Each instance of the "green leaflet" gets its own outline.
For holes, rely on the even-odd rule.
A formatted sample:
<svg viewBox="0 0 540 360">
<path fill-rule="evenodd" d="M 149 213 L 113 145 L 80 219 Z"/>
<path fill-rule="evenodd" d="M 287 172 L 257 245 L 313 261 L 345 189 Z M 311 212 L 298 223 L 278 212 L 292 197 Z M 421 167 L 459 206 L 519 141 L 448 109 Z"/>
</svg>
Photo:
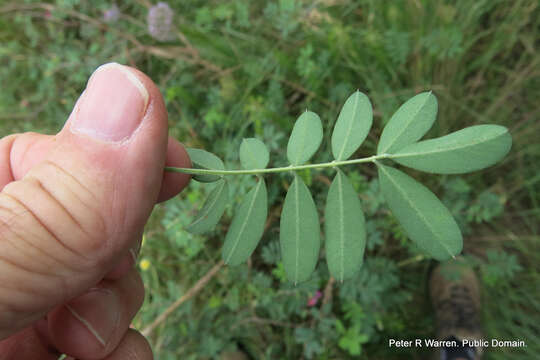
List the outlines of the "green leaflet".
<svg viewBox="0 0 540 360">
<path fill-rule="evenodd" d="M 267 189 L 263 178 L 261 177 L 256 185 L 247 195 L 236 212 L 226 236 L 222 252 L 222 256 L 225 263 L 231 265 L 237 265 L 242 263 L 247 260 L 254 250 L 262 236 L 267 215 Z"/>
<path fill-rule="evenodd" d="M 326 258 L 331 275 L 338 280 L 342 281 L 353 276 L 360 268 L 363 261 L 363 257 L 366 241 L 365 221 L 359 198 L 346 175 L 339 169 L 329 189 L 325 210 L 325 234 Z"/>
<path fill-rule="evenodd" d="M 266 146 L 263 142 L 258 139 L 254 138 L 245 138 L 242 142 L 240 148 L 240 160 L 243 168 L 247 170 L 256 169 L 261 169 L 265 168 L 268 164 L 269 160 L 269 153 Z"/>
<path fill-rule="evenodd" d="M 465 173 L 485 168 L 494 164 L 504 157 L 510 150 L 512 143 L 512 138 L 505 127 L 497 125 L 478 125 L 463 129 L 439 138 L 431 139 L 408 145 L 393 155 L 392 159 L 401 164 L 412 168 L 432 173 L 449 174 Z"/>
<path fill-rule="evenodd" d="M 186 227 L 186 230 L 194 234 L 201 234 L 214 228 L 223 214 L 229 195 L 229 190 L 228 183 L 223 179 L 221 179 L 210 193 L 203 206 L 192 223 Z"/>
<path fill-rule="evenodd" d="M 393 214 L 401 224 L 411 240 L 437 260 L 445 260 L 460 253 L 462 249 L 462 237 L 459 227 L 449 211 L 430 190 L 409 176 L 398 170 L 378 163 L 378 169 L 380 186 L 383 194 Z"/>
<path fill-rule="evenodd" d="M 356 151 L 366 138 L 372 125 L 373 119 L 372 106 L 367 96 L 359 91 L 355 91 L 346 101 L 342 108 L 332 134 L 331 142 L 332 146 L 332 152 L 335 159 L 339 161 L 346 160 Z"/>
<path fill-rule="evenodd" d="M 225 169 L 223 161 L 215 155 L 211 153 L 201 149 L 188 148 L 186 149 L 191 160 L 192 164 L 194 168 L 204 169 L 221 170 Z M 213 182 L 219 180 L 221 177 L 217 175 L 193 175 L 193 179 L 200 182 Z"/>
<path fill-rule="evenodd" d="M 280 223 L 280 241 L 283 263 L 288 279 L 296 284 L 309 279 L 315 268 L 318 258 L 320 246 L 320 233 L 319 220 L 315 204 L 307 187 L 300 176 L 295 175 L 294 181 L 289 188 L 283 206 Z"/>
<path fill-rule="evenodd" d="M 403 104 L 394 114 L 383 130 L 377 149 L 377 154 L 389 153 L 393 153 L 418 140 L 430 129 L 436 118 L 438 105 L 436 98 L 431 91 L 418 94 Z"/>
<path fill-rule="evenodd" d="M 323 136 L 322 125 L 319 116 L 313 112 L 309 111 L 305 111 L 296 121 L 287 145 L 287 158 L 292 165 L 301 165 L 308 161 L 318 149 L 322 141 Z"/>
</svg>

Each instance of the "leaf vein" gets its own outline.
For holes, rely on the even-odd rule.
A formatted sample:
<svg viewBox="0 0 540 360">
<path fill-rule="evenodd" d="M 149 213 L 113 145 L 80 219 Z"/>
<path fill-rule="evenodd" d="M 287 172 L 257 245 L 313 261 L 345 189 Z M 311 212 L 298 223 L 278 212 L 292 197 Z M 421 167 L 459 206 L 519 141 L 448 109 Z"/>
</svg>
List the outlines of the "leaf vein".
<svg viewBox="0 0 540 360">
<path fill-rule="evenodd" d="M 260 179 L 255 190 L 252 200 L 248 208 L 247 214 L 249 214 L 245 217 L 244 221 L 241 226 L 237 236 L 234 244 L 225 262 L 225 263 L 229 263 L 230 259 L 235 251 L 241 237 L 247 225 L 249 217 L 253 209 L 261 184 L 264 180 Z"/>
<path fill-rule="evenodd" d="M 339 160 L 341 160 L 343 154 L 346 146 L 350 138 L 350 134 L 354 123 L 354 119 L 357 109 L 360 96 L 356 96 L 353 108 L 351 120 L 349 122 L 346 136 L 339 154 L 338 159 Z"/>
<path fill-rule="evenodd" d="M 344 244 L 345 240 L 344 235 L 344 226 L 345 228 L 344 219 L 344 212 L 343 193 L 342 184 L 341 173 L 338 173 L 338 195 L 340 211 L 340 269 L 341 273 L 340 276 L 340 280 L 343 281 L 344 275 Z"/>
<path fill-rule="evenodd" d="M 297 165 L 300 163 L 300 159 L 303 154 L 304 147 L 307 129 L 307 126 L 303 126 L 300 130 L 301 130 L 300 142 L 300 146 L 299 149 L 296 154 L 295 165 Z"/>
<path fill-rule="evenodd" d="M 225 186 L 225 181 L 222 181 L 224 182 L 220 185 L 221 187 L 218 192 L 214 198 L 213 202 L 209 205 L 205 213 L 204 214 L 202 213 L 200 214 L 200 218 L 195 221 L 189 225 L 190 227 L 194 226 L 204 219 L 210 212 L 219 199 L 221 195 L 221 194 L 224 190 Z"/>
<path fill-rule="evenodd" d="M 298 274 L 299 252 L 300 233 L 299 210 L 299 182 L 297 178 L 294 180 L 296 181 L 295 194 L 295 210 L 296 214 L 295 221 L 295 240 L 296 244 L 295 265 L 295 285 L 298 280 Z"/>
<path fill-rule="evenodd" d="M 385 149 L 381 151 L 381 153 L 385 153 L 388 149 L 390 149 L 393 144 L 405 131 L 414 120 L 420 111 L 426 104 L 430 98 L 432 92 L 430 91 L 423 104 L 419 107 L 418 108 L 413 116 L 411 116 L 409 120 L 401 129 L 393 139 L 393 140 L 389 141 L 388 144 Z"/>
<path fill-rule="evenodd" d="M 450 251 L 448 247 L 445 243 L 440 241 L 441 237 L 441 233 L 437 232 L 435 228 L 432 227 L 430 223 L 416 206 L 414 206 L 414 202 L 409 199 L 406 192 L 400 187 L 398 183 L 396 183 L 384 168 L 385 167 L 380 167 L 386 174 L 389 180 L 393 183 L 396 188 L 403 196 L 403 197 L 414 211 L 418 214 L 419 218 L 423 221 L 428 229 L 434 236 L 445 250 L 452 256 L 453 256 L 452 252 Z"/>
<path fill-rule="evenodd" d="M 479 141 L 473 143 L 463 144 L 462 146 L 458 146 L 450 148 L 434 149 L 430 151 L 423 152 L 403 153 L 392 154 L 391 158 L 399 158 L 415 156 L 420 155 L 428 155 L 433 154 L 450 151 L 460 150 L 464 150 L 469 147 L 471 148 L 476 146 L 496 139 L 505 135 L 507 133 L 504 133 L 490 138 L 486 138 Z"/>
</svg>

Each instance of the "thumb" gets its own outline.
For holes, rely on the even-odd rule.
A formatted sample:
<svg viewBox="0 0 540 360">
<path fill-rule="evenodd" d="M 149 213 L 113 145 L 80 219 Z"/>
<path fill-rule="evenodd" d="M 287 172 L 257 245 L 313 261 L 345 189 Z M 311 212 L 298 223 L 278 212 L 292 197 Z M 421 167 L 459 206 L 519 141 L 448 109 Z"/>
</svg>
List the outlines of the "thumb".
<svg viewBox="0 0 540 360">
<path fill-rule="evenodd" d="M 54 137 L 54 144 L 43 160 L 29 170 L 24 177 L 5 186 L 0 194 L 0 340 L 40 318 L 55 306 L 63 303 L 82 293 L 99 282 L 127 251 L 139 237 L 160 191 L 167 149 L 167 115 L 160 92 L 150 79 L 135 69 L 113 63 L 101 66 L 94 72 L 63 129 Z"/>
</svg>

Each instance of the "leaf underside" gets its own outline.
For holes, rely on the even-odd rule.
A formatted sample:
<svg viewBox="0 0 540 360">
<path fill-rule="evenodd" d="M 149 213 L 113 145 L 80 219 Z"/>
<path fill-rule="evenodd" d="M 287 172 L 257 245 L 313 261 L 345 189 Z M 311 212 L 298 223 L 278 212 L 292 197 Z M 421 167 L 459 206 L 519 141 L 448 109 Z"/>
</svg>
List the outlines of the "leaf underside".
<svg viewBox="0 0 540 360">
<path fill-rule="evenodd" d="M 430 91 L 418 94 L 403 104 L 394 114 L 384 128 L 380 138 L 377 150 L 377 154 L 392 153 L 399 150 L 404 147 L 417 141 L 431 128 L 436 118 L 438 105 L 436 97 Z"/>
<path fill-rule="evenodd" d="M 225 263 L 231 265 L 237 265 L 246 261 L 255 249 L 259 241 L 262 236 L 267 215 L 267 189 L 263 178 L 259 178 L 258 182 L 254 188 L 250 190 L 240 205 L 235 214 L 226 236 L 222 252 L 222 256 Z"/>
<path fill-rule="evenodd" d="M 339 115 L 333 131 L 331 140 L 332 148 L 332 152 L 335 159 L 339 161 L 346 160 L 359 148 L 367 136 L 372 125 L 373 119 L 372 106 L 367 96 L 357 90 L 346 101 Z"/>
<path fill-rule="evenodd" d="M 269 154 L 268 150 L 266 146 L 263 142 L 258 139 L 254 138 L 247 138 L 242 141 L 240 148 L 240 159 L 242 167 L 247 170 L 256 169 L 264 169 L 268 165 L 269 159 Z"/>
<path fill-rule="evenodd" d="M 330 273 L 337 280 L 342 281 L 355 275 L 362 265 L 366 239 L 365 221 L 359 198 L 346 175 L 339 169 L 329 189 L 325 210 L 325 238 L 326 257 Z"/>
<path fill-rule="evenodd" d="M 295 166 L 303 164 L 309 160 L 317 150 L 322 142 L 323 134 L 322 125 L 319 116 L 313 112 L 309 111 L 305 111 L 296 121 L 287 145 L 287 157 L 289 162 Z"/>
<path fill-rule="evenodd" d="M 391 211 L 403 227 L 409 238 L 430 255 L 439 261 L 446 260 L 460 253 L 462 249 L 462 237 L 460 229 L 449 211 L 442 203 L 429 189 L 401 171 L 378 163 L 378 168 L 380 187 Z"/>
<path fill-rule="evenodd" d="M 482 169 L 497 163 L 509 152 L 512 142 L 511 136 L 505 127 L 497 125 L 477 125 L 460 130 L 442 137 L 418 142 L 405 147 L 394 154 L 393 160 L 403 165 L 419 170 L 433 173 L 446 174 L 460 174 Z"/>
<path fill-rule="evenodd" d="M 187 231 L 194 234 L 200 234 L 211 230 L 216 226 L 224 212 L 229 196 L 229 187 L 227 182 L 223 178 L 217 182 L 216 187 L 210 192 L 210 193 L 203 206 L 191 224 L 186 227 Z"/>
<path fill-rule="evenodd" d="M 311 195 L 307 187 L 300 176 L 295 175 L 294 181 L 289 188 L 283 206 L 280 223 L 280 242 L 282 258 L 285 271 L 289 280 L 295 284 L 309 279 L 316 266 L 319 254 L 320 244 L 320 231 L 319 220 L 315 204 Z"/>
<path fill-rule="evenodd" d="M 201 149 L 187 148 L 188 154 L 192 163 L 193 168 L 205 169 L 216 170 L 223 170 L 225 169 L 223 161 L 215 155 L 207 151 Z M 192 175 L 193 179 L 200 182 L 213 182 L 222 178 L 217 175 L 205 175 Z"/>
<path fill-rule="evenodd" d="M 497 125 L 481 125 L 469 127 L 442 137 L 417 142 L 431 127 L 436 118 L 438 105 L 436 97 L 430 92 L 424 92 L 408 100 L 397 110 L 383 130 L 376 154 L 389 154 L 388 158 L 400 164 L 422 171 L 445 174 L 457 174 L 478 170 L 495 164 L 509 152 L 513 141 L 507 129 Z M 391 210 L 411 240 L 433 258 L 442 261 L 461 253 L 463 244 L 461 232 L 450 212 L 430 190 L 403 172 L 374 160 L 378 168 L 380 188 Z M 330 274 L 340 282 L 353 277 L 362 266 L 366 242 L 366 224 L 360 201 L 348 177 L 337 167 L 337 173 L 330 186 L 325 207 L 325 242 L 326 258 Z M 288 279 L 296 284 L 310 279 L 317 263 L 321 244 L 320 225 L 317 209 L 310 191 L 300 176 L 296 174 L 285 198 L 280 223 L 280 244 L 284 269 Z M 225 238 L 221 256 L 226 264 L 237 265 L 246 261 L 256 248 L 263 234 L 268 210 L 268 195 L 264 179 L 259 175 L 257 184 L 249 191 L 237 209 Z M 348 160 L 365 140 L 373 122 L 372 106 L 367 96 L 357 91 L 346 100 L 335 124 L 331 140 L 332 153 L 336 161 Z M 318 115 L 307 110 L 296 121 L 287 145 L 287 157 L 291 165 L 296 167 L 305 164 L 319 148 L 323 138 L 322 125 Z M 219 175 L 193 175 L 194 180 L 205 182 L 218 182 L 187 231 L 199 234 L 214 228 L 223 214 L 229 195 L 228 183 Z M 244 139 L 240 147 L 240 162 L 245 170 L 264 169 L 269 163 L 269 153 L 264 143 L 254 138 Z M 213 154 L 201 149 L 187 149 L 194 168 L 218 170 L 225 170 L 223 161 Z"/>
</svg>

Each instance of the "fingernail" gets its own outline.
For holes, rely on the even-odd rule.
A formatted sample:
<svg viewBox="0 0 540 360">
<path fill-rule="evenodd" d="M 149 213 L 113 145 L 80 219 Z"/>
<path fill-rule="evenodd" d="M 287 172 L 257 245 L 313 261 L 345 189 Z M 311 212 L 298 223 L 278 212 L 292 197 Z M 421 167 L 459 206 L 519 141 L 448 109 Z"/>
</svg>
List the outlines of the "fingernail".
<svg viewBox="0 0 540 360">
<path fill-rule="evenodd" d="M 96 339 L 104 348 L 111 338 L 118 326 L 120 318 L 120 306 L 116 295 L 110 290 L 100 288 L 92 290 L 88 293 L 74 300 L 65 306 L 71 313 Z"/>
<path fill-rule="evenodd" d="M 71 127 L 72 132 L 84 134 L 98 140 L 110 142 L 120 142 L 128 139 L 139 126 L 145 113 L 149 97 L 148 92 L 142 83 L 131 70 L 124 66 L 116 63 L 109 63 L 99 67 L 91 76 L 74 117 Z"/>
</svg>

